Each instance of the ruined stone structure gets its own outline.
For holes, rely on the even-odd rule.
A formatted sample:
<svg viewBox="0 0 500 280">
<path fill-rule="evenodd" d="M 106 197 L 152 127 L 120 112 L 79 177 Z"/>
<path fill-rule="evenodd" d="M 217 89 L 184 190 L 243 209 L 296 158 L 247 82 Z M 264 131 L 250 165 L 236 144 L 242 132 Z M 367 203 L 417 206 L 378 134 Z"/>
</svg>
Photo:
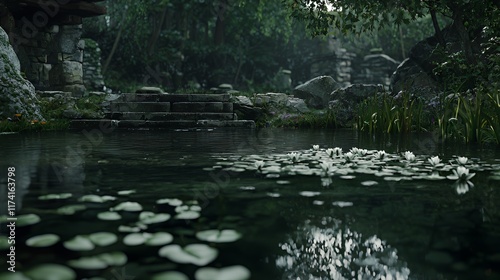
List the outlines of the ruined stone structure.
<svg viewBox="0 0 500 280">
<path fill-rule="evenodd" d="M 85 49 L 83 59 L 83 82 L 87 90 L 96 90 L 100 91 L 103 90 L 104 84 L 104 79 L 101 72 L 101 50 L 96 42 L 90 39 L 84 39 L 85 45 Z"/>
<path fill-rule="evenodd" d="M 3 16 L 1 23 L 7 33 L 21 63 L 21 70 L 33 84 L 37 90 L 56 90 L 70 92 L 75 96 L 80 96 L 86 91 L 83 79 L 83 62 L 85 43 L 81 38 L 82 30 L 82 18 L 105 14 L 105 8 L 95 3 L 104 0 L 58 0 L 48 1 L 26 0 L 17 0 L 15 1 L 6 1 L 0 8 L 0 12 Z"/>
<path fill-rule="evenodd" d="M 356 55 L 347 51 L 346 49 L 341 47 L 340 43 L 334 38 L 329 38 L 327 41 L 322 43 L 318 48 L 318 53 L 310 57 L 310 62 L 307 66 L 309 70 L 308 77 L 311 78 L 322 76 L 331 76 L 342 87 L 346 87 L 352 84 L 380 84 L 389 89 L 391 76 L 400 63 L 379 51 L 375 51 L 363 58 L 363 62 L 355 68 L 353 64 Z"/>
</svg>

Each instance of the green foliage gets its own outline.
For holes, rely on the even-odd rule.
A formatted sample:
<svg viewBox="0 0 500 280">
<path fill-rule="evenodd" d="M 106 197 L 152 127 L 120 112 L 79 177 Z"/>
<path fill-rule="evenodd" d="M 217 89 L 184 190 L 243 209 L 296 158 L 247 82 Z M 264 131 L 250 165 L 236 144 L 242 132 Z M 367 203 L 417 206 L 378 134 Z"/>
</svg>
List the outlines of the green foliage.
<svg viewBox="0 0 500 280">
<path fill-rule="evenodd" d="M 405 93 L 398 99 L 394 98 L 386 93 L 367 98 L 359 106 L 358 110 L 357 129 L 362 132 L 365 132 L 371 135 L 383 133 L 408 133 L 414 131 L 421 131 L 425 130 L 424 123 L 429 123 L 424 121 L 423 101 L 417 98 L 411 98 L 409 94 Z"/>
<path fill-rule="evenodd" d="M 439 131 L 443 140 L 454 140 L 463 141 L 467 143 L 486 143 L 490 142 L 500 144 L 500 94 L 497 90 L 495 93 L 485 94 L 481 92 L 474 95 L 470 94 L 452 94 L 446 97 L 443 103 L 443 111 L 442 115 L 439 119 Z"/>
</svg>

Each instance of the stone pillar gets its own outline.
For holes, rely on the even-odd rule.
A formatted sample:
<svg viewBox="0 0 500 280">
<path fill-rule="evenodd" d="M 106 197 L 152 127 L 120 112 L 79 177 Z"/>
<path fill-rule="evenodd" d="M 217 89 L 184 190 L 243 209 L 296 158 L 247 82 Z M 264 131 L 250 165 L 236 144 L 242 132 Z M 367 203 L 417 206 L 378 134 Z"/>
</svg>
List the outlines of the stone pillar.
<svg viewBox="0 0 500 280">
<path fill-rule="evenodd" d="M 60 90 L 72 93 L 76 98 L 84 95 L 85 91 L 85 87 L 83 83 L 83 54 L 85 46 L 85 42 L 81 40 L 82 28 L 82 24 L 78 25 L 69 25 L 61 26 L 55 46 L 52 50 L 49 61 L 53 66 L 49 74 L 51 88 L 55 90 Z"/>
<path fill-rule="evenodd" d="M 90 39 L 84 39 L 85 43 L 85 47 L 83 63 L 83 80 L 85 87 L 89 90 L 96 90 L 101 91 L 105 85 L 101 70 L 101 50 L 98 45 L 94 40 Z"/>
</svg>

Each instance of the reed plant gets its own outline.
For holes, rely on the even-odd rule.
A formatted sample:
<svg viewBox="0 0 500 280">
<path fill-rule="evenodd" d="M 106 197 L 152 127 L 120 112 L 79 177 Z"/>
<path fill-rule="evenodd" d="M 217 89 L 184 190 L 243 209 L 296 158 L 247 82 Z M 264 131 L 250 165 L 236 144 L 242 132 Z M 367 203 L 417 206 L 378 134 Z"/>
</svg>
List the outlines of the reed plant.
<svg viewBox="0 0 500 280">
<path fill-rule="evenodd" d="M 493 93 L 487 93 L 478 91 L 473 94 L 469 92 L 461 94 L 451 94 L 444 98 L 442 111 L 439 120 L 439 131 L 443 140 L 460 140 L 469 143 L 487 143 L 491 142 L 500 144 L 500 93 L 497 91 Z"/>
<path fill-rule="evenodd" d="M 387 93 L 383 93 L 369 98 L 360 103 L 358 108 L 357 127 L 359 131 L 371 134 L 388 133 L 407 133 L 413 131 L 420 131 L 424 130 L 423 121 L 424 116 L 423 103 L 420 99 L 411 97 L 408 93 L 404 93 L 398 98 L 394 98 Z"/>
</svg>

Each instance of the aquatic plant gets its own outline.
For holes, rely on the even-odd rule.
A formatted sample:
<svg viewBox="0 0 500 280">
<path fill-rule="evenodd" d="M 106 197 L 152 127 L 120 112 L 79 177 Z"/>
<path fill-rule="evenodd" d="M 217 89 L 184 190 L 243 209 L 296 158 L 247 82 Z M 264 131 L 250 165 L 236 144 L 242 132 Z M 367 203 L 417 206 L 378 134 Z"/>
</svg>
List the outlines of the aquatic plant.
<svg viewBox="0 0 500 280">
<path fill-rule="evenodd" d="M 475 173 L 469 173 L 469 169 L 463 166 L 458 166 L 456 169 L 452 170 L 453 174 L 454 175 L 448 175 L 447 177 L 448 179 L 464 181 L 468 181 L 473 177 L 475 176 Z"/>
<path fill-rule="evenodd" d="M 417 159 L 416 158 L 412 151 L 407 151 L 403 153 L 405 159 L 409 162 L 413 162 Z"/>
<path fill-rule="evenodd" d="M 466 157 L 458 157 L 456 160 L 458 164 L 463 165 L 467 164 L 468 160 L 468 158 Z"/>
</svg>

